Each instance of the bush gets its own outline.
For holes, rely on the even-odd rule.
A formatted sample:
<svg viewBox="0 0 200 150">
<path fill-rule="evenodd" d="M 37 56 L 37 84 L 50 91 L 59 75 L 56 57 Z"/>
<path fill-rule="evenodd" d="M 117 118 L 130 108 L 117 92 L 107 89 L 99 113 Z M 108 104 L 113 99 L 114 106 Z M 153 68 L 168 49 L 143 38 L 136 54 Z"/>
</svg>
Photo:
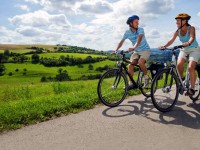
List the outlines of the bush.
<svg viewBox="0 0 200 150">
<path fill-rule="evenodd" d="M 3 76 L 4 74 L 5 69 L 6 69 L 4 65 L 5 64 L 0 64 L 0 76 Z"/>
<path fill-rule="evenodd" d="M 8 75 L 11 76 L 14 74 L 11 72 L 10 71 Z"/>
<path fill-rule="evenodd" d="M 40 81 L 43 82 L 47 82 L 47 78 L 44 76 L 43 75 Z"/>
<path fill-rule="evenodd" d="M 88 68 L 89 70 L 93 70 L 93 68 L 94 70 L 93 65 L 89 64 Z"/>
<path fill-rule="evenodd" d="M 15 68 L 15 72 L 18 72 L 19 71 L 18 67 L 16 70 Z"/>
</svg>

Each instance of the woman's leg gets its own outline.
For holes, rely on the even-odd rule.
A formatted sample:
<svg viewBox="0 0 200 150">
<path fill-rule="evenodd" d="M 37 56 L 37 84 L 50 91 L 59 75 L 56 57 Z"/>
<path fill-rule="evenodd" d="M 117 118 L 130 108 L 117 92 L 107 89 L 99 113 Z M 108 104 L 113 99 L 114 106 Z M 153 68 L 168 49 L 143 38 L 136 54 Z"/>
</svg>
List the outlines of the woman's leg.
<svg viewBox="0 0 200 150">
<path fill-rule="evenodd" d="M 187 58 L 188 53 L 187 55 L 186 52 L 184 50 L 180 50 L 180 53 L 179 53 L 177 65 L 178 71 L 182 79 L 183 79 L 184 65 L 185 62 Z"/>
<path fill-rule="evenodd" d="M 178 71 L 181 77 L 182 79 L 183 77 L 184 67 L 185 59 L 181 57 L 179 57 L 178 60 L 177 65 Z"/>
<path fill-rule="evenodd" d="M 190 80 L 191 88 L 194 89 L 195 85 L 195 80 L 196 80 L 195 76 L 195 72 L 196 64 L 198 64 L 194 61 L 190 61 L 189 64 L 189 68 Z"/>
</svg>

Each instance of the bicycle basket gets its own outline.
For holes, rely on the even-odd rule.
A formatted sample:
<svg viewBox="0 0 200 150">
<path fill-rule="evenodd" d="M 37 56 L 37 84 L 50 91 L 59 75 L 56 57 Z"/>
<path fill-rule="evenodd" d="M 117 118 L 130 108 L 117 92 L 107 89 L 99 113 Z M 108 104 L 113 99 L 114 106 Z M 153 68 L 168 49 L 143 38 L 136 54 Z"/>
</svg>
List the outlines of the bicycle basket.
<svg viewBox="0 0 200 150">
<path fill-rule="evenodd" d="M 156 74 L 162 69 L 164 68 L 164 64 L 162 63 L 160 64 L 151 64 L 149 68 L 149 69 L 151 73 L 152 79 L 153 79 Z M 158 78 L 161 79 L 162 79 L 162 77 Z"/>
</svg>

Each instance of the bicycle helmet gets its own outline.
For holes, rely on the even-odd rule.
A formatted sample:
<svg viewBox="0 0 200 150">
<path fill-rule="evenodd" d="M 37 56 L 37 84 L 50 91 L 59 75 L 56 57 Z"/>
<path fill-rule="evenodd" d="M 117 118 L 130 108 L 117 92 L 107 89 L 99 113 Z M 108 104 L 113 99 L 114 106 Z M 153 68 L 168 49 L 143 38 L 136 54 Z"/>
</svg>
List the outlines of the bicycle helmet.
<svg viewBox="0 0 200 150">
<path fill-rule="evenodd" d="M 181 19 L 181 27 L 177 29 L 177 31 L 182 28 L 182 27 L 186 25 L 189 26 L 191 25 L 189 23 L 188 25 L 188 20 L 190 20 L 191 16 L 186 13 L 182 13 L 178 14 L 175 18 L 176 19 Z M 186 23 L 182 25 L 182 20 L 186 20 Z"/>
<path fill-rule="evenodd" d="M 191 16 L 185 13 L 181 13 L 179 14 L 174 18 L 177 19 L 186 20 L 190 20 Z"/>
<path fill-rule="evenodd" d="M 126 23 L 129 24 L 131 23 L 129 22 L 135 21 L 133 20 L 138 19 L 139 21 L 139 17 L 136 15 L 134 15 L 128 18 Z"/>
</svg>

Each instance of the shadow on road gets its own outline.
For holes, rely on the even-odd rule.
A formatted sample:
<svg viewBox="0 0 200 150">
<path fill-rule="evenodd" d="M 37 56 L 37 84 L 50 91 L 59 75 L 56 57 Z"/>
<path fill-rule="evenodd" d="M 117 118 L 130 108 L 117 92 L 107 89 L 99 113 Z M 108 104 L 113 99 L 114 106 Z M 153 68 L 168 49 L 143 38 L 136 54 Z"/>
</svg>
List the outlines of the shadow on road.
<svg viewBox="0 0 200 150">
<path fill-rule="evenodd" d="M 156 109 L 154 107 L 150 98 L 145 98 L 145 100 L 138 100 L 128 101 L 127 104 L 123 105 L 119 105 L 118 107 L 110 108 L 105 109 L 102 113 L 104 116 L 109 117 L 123 117 L 131 115 L 136 115 L 144 117 L 152 121 L 159 123 L 166 124 L 179 125 L 194 129 L 200 129 L 200 103 L 193 103 L 191 102 L 190 104 L 186 105 L 186 103 L 182 101 L 178 101 L 175 107 L 172 111 L 165 113 L 160 112 Z M 182 107 L 180 106 L 184 106 L 184 109 Z M 185 108 L 187 108 L 189 109 L 185 109 Z"/>
</svg>

